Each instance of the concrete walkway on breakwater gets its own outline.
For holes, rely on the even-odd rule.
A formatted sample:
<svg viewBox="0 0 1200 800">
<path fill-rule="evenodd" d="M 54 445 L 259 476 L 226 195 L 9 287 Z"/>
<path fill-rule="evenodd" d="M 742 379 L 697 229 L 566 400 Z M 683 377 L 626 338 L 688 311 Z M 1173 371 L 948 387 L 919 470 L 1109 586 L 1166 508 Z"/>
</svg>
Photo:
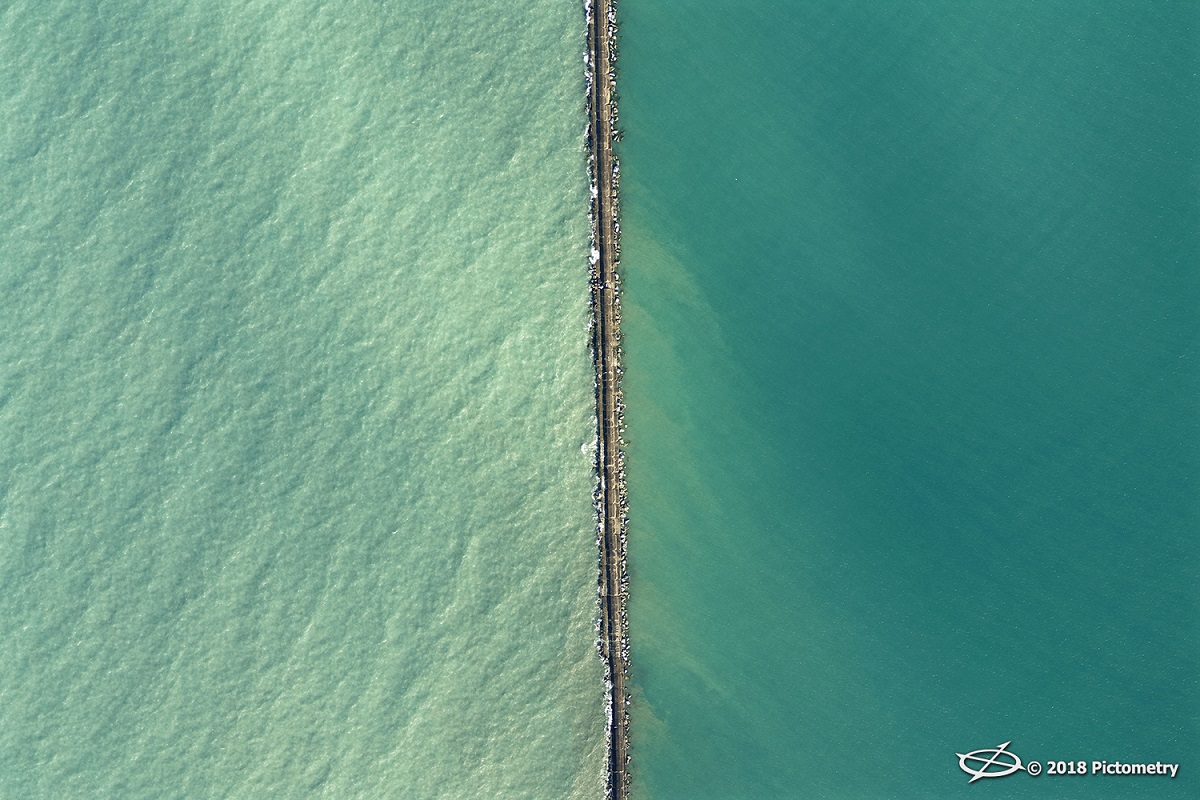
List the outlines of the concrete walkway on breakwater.
<svg viewBox="0 0 1200 800">
<path fill-rule="evenodd" d="M 608 783 L 611 800 L 626 800 L 628 793 L 628 730 L 627 691 L 628 649 L 626 607 L 625 538 L 626 510 L 622 438 L 623 412 L 620 389 L 620 304 L 616 270 L 619 259 L 618 184 L 619 168 L 613 153 L 616 98 L 615 87 L 616 28 L 614 0 L 591 0 L 588 6 L 588 138 L 592 188 L 593 257 L 592 278 L 593 348 L 596 371 L 596 395 L 598 424 L 599 520 L 601 628 L 599 646 L 608 671 L 610 702 Z"/>
</svg>

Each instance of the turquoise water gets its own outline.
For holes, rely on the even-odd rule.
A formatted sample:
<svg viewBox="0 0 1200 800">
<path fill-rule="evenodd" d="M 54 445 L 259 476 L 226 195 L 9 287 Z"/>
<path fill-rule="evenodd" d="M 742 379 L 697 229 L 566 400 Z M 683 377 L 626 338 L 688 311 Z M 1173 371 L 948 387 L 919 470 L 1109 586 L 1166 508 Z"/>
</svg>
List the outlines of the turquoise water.
<svg viewBox="0 0 1200 800">
<path fill-rule="evenodd" d="M 573 2 L 496 3 L 18 2 L 0 3 L 0 509 L 0 798 L 318 797 L 595 798 L 604 790 L 603 673 L 595 649 L 596 555 L 592 504 L 594 412 L 588 342 L 587 186 L 583 150 L 583 10 Z"/>
<path fill-rule="evenodd" d="M 1200 423 L 1200 284 L 1200 6 L 1165 2 L 817 2 L 627 0 L 621 6 L 622 173 L 629 452 L 635 784 L 639 798 L 1192 797 L 1200 796 Z M 1031 777 L 1025 773 L 968 786 L 955 754 L 1008 742 L 1021 758 L 1181 762 L 1179 778 Z"/>
</svg>

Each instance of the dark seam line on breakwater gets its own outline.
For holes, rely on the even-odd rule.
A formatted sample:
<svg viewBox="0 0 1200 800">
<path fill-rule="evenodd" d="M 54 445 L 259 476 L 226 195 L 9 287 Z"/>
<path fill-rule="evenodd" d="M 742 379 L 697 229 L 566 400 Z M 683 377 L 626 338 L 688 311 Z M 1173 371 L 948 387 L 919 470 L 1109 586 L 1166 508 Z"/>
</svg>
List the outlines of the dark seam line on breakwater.
<svg viewBox="0 0 1200 800">
<path fill-rule="evenodd" d="M 617 270 L 620 255 L 619 232 L 619 166 L 613 150 L 617 117 L 615 81 L 616 21 L 614 0 L 588 0 L 586 4 L 587 26 L 587 88 L 589 168 L 591 183 L 592 258 L 591 263 L 592 342 L 596 381 L 598 441 L 596 461 L 598 485 L 595 499 L 598 517 L 600 631 L 598 645 L 607 670 L 608 710 L 608 759 L 607 796 L 613 800 L 626 800 L 628 793 L 628 647 L 626 605 L 627 581 L 625 552 L 627 515 L 623 437 L 623 407 L 620 388 L 620 303 Z"/>
</svg>

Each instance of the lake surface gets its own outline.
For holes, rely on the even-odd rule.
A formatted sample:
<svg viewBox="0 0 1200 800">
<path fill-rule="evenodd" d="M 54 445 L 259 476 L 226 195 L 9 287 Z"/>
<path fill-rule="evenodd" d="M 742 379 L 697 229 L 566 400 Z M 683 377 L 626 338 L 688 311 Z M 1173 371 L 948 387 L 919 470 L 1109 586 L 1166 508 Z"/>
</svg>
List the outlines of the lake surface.
<svg viewBox="0 0 1200 800">
<path fill-rule="evenodd" d="M 639 800 L 796 797 L 855 798 L 963 797 L 969 789 L 956 754 L 1005 743 L 1023 759 L 1181 762 L 1179 778 L 1014 776 L 980 782 L 968 791 L 992 797 L 1195 797 L 1200 790 L 1200 413 L 1200 272 L 1200 7 L 1181 3 L 739 2 L 627 0 L 620 5 L 624 303 L 629 450 L 634 780 Z"/>
<path fill-rule="evenodd" d="M 570 1 L 349 3 L 40 2 L 0 2 L 0 537 L 0 796 L 15 798 L 313 797 L 598 798 L 604 790 L 604 675 L 595 647 L 594 404 L 589 353 L 587 184 L 583 145 L 583 9 Z"/>
</svg>

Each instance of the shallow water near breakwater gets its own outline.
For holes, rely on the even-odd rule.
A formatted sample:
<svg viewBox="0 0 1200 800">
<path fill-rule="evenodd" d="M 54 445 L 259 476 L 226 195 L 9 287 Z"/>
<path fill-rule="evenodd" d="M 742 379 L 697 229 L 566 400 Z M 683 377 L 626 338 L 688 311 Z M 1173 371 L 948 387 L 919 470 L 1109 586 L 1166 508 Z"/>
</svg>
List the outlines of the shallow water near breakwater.
<svg viewBox="0 0 1200 800">
<path fill-rule="evenodd" d="M 0 401 L 0 797 L 598 797 L 604 788 L 603 675 L 595 649 L 596 555 L 592 496 L 595 423 L 587 322 L 587 191 L 583 152 L 583 8 L 551 0 L 515 7 L 497 2 L 376 4 L 6 3 L 0 15 Z"/>
<path fill-rule="evenodd" d="M 1191 4 L 855 2 L 709 4 L 683 0 L 626 0 L 620 5 L 625 383 L 628 410 L 634 783 L 639 799 L 752 797 L 961 797 L 968 786 L 955 754 L 1008 742 L 1022 758 L 1182 762 L 1178 778 L 1010 777 L 969 787 L 993 797 L 1194 797 L 1200 777 L 1200 507 L 1194 485 L 1199 472 L 1200 192 L 1199 12 Z"/>
</svg>

